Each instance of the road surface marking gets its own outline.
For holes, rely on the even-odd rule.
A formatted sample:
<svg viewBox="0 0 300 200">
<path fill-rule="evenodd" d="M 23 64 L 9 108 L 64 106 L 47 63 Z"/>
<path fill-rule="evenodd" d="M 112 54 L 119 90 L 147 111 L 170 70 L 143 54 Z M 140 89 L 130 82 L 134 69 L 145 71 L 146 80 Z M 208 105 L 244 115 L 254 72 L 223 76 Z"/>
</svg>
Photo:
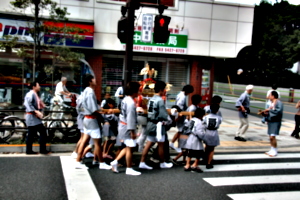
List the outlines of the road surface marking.
<svg viewBox="0 0 300 200">
<path fill-rule="evenodd" d="M 230 177 L 210 178 L 203 178 L 204 180 L 213 186 L 229 186 L 246 185 L 265 184 L 275 184 L 294 183 L 300 183 L 300 175 L 296 174 L 292 174 L 290 175 L 275 175 L 269 176 L 271 175 L 265 176 L 250 176 Z"/>
<path fill-rule="evenodd" d="M 250 164 L 232 164 L 218 165 L 214 165 L 214 168 L 210 169 L 203 169 L 203 171 L 208 172 L 212 172 L 231 171 L 237 171 L 256 170 L 263 170 L 282 169 L 300 169 L 300 162 L 292 162 L 290 163 L 268 163 Z"/>
<path fill-rule="evenodd" d="M 221 154 L 214 155 L 214 159 L 217 160 L 231 160 L 248 159 L 268 159 L 285 158 L 300 158 L 300 153 L 280 153 L 275 157 L 270 157 L 264 154 L 265 153 L 260 153 L 258 154 L 223 154 L 225 155 Z"/>
<path fill-rule="evenodd" d="M 229 197 L 234 200 L 259 200 L 283 200 L 281 199 L 288 200 L 294 200 L 299 199 L 300 195 L 300 192 L 296 191 L 290 191 L 288 192 L 272 192 L 254 193 L 246 193 L 240 194 L 242 193 L 236 194 L 228 194 Z"/>
<path fill-rule="evenodd" d="M 87 169 L 75 169 L 75 159 L 71 158 L 71 156 L 60 156 L 61 164 L 67 192 L 68 196 L 68 200 L 99 200 L 101 199 Z"/>
</svg>

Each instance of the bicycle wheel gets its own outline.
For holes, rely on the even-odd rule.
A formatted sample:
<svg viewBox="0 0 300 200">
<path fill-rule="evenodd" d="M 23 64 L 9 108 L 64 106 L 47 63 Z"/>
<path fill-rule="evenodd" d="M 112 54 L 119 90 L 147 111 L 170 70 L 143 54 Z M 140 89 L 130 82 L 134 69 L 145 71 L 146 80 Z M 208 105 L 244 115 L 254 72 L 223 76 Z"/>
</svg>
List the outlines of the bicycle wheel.
<svg viewBox="0 0 300 200">
<path fill-rule="evenodd" d="M 2 119 L 0 122 L 0 139 L 4 142 L 8 143 L 8 141 L 12 136 L 14 134 L 15 128 L 14 130 L 15 125 L 13 120 L 7 119 Z"/>
<path fill-rule="evenodd" d="M 57 121 L 51 121 L 48 127 L 48 136 L 50 140 L 51 141 L 55 136 L 60 134 L 64 135 L 67 130 L 67 126 L 65 122 L 63 120 L 59 120 Z"/>
<path fill-rule="evenodd" d="M 15 118 L 14 122 L 15 128 L 15 133 L 17 133 L 18 135 L 18 133 L 22 134 L 22 139 L 21 137 L 22 142 L 24 142 L 26 137 L 26 135 L 28 131 L 26 124 L 27 123 L 23 122 L 25 121 L 18 118 Z"/>
</svg>

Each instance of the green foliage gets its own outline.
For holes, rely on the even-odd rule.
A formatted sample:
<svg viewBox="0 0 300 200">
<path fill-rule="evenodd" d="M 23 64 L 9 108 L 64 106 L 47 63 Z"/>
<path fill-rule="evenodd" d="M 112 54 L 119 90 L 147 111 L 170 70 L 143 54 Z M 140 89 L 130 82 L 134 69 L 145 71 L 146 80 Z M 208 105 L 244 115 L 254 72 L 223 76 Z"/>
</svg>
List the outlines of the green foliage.
<svg viewBox="0 0 300 200">
<path fill-rule="evenodd" d="M 42 71 L 47 68 L 47 64 L 43 63 L 41 56 L 42 51 L 52 52 L 53 54 L 54 63 L 63 62 L 67 62 L 72 68 L 79 59 L 84 57 L 83 53 L 73 52 L 69 48 L 62 45 L 66 40 L 70 40 L 73 42 L 79 42 L 84 38 L 80 34 L 89 31 L 77 27 L 61 26 L 61 22 L 68 22 L 67 14 L 68 16 L 67 8 L 61 8 L 55 1 L 49 0 L 16 0 L 10 2 L 13 8 L 12 12 L 20 13 L 24 15 L 28 21 L 29 32 L 34 40 L 34 43 L 31 42 L 19 43 L 17 37 L 6 36 L 5 41 L 0 43 L 0 49 L 4 49 L 16 47 L 18 56 L 25 58 L 33 59 L 33 71 Z M 48 43 L 43 43 L 43 34 L 48 34 L 52 33 L 53 38 L 49 39 Z M 50 16 L 44 17 L 46 12 Z M 51 70 L 47 70 L 47 73 L 51 73 Z M 32 11 L 32 13 L 28 13 L 28 11 Z M 43 21 L 48 23 L 40 23 Z M 57 33 L 54 36 L 53 33 Z"/>
</svg>

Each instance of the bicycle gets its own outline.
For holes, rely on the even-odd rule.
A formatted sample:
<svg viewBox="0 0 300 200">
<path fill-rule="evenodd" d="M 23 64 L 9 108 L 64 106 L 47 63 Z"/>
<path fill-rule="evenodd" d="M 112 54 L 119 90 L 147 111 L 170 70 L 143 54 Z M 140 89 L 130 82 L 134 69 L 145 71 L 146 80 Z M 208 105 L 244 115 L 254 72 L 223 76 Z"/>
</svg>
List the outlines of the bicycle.
<svg viewBox="0 0 300 200">
<path fill-rule="evenodd" d="M 70 140 L 74 140 L 79 139 L 80 133 L 80 132 L 77 128 L 76 120 L 73 120 L 72 112 L 74 112 L 72 107 L 69 106 L 59 101 L 59 99 L 55 97 L 51 99 L 51 103 L 48 107 L 50 111 L 49 110 L 49 115 L 48 115 L 43 118 L 45 127 L 47 127 L 48 131 L 48 136 L 50 141 L 54 141 L 52 140 L 61 133 L 63 135 L 62 139 L 67 141 Z"/>
<path fill-rule="evenodd" d="M 8 144 L 11 137 L 15 134 L 21 133 L 22 134 L 21 141 L 24 142 L 26 137 L 27 129 L 26 123 L 23 120 L 16 116 L 10 115 L 4 114 L 6 113 L 1 113 L 0 116 L 0 140 L 3 142 Z"/>
</svg>

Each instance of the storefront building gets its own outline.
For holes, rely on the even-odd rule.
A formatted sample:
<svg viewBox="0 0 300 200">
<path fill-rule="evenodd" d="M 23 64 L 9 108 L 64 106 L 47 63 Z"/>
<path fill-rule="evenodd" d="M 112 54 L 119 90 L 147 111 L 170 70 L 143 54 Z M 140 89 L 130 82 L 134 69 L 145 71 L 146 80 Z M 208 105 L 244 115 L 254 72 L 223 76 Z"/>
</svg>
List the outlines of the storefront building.
<svg viewBox="0 0 300 200">
<path fill-rule="evenodd" d="M 154 43 L 144 37 L 142 26 L 146 16 L 152 16 L 152 21 L 159 12 L 154 8 L 142 7 L 134 12 L 136 16 L 134 38 L 134 53 L 131 80 L 136 81 L 144 80 L 145 75 L 139 75 L 140 71 L 148 64 L 157 71 L 156 79 L 165 81 L 173 85 L 168 93 L 167 106 L 173 105 L 175 97 L 185 84 L 190 84 L 194 86 L 195 92 L 204 96 L 204 100 L 209 100 L 212 93 L 213 83 L 214 59 L 234 58 L 242 48 L 251 44 L 253 21 L 254 6 L 235 4 L 221 3 L 209 0 L 201 0 L 183 1 L 176 0 L 165 2 L 170 6 L 163 14 L 171 17 L 169 28 L 171 34 L 167 43 L 163 45 Z M 79 25 L 89 25 L 93 31 L 93 35 L 86 36 L 85 44 L 75 46 L 67 45 L 81 50 L 85 55 L 85 59 L 94 71 L 97 82 L 96 94 L 99 101 L 107 91 L 113 96 L 116 90 L 121 84 L 124 74 L 125 44 L 121 43 L 117 37 L 117 23 L 121 16 L 120 7 L 126 4 L 122 1 L 104 0 L 55 0 L 62 7 L 67 7 L 70 21 Z M 21 85 L 25 82 L 24 78 L 30 78 L 30 73 L 22 72 L 23 61 L 13 53 L 0 52 L 0 101 L 1 103 L 1 87 L 9 88 L 13 84 L 4 84 L 1 78 L 10 76 L 19 78 L 17 83 Z M 80 87 L 78 75 L 82 70 L 66 70 L 62 67 L 58 67 L 58 74 L 63 75 L 72 75 L 68 79 L 72 79 L 78 91 Z M 9 8 L 9 0 L 4 0 L 0 12 L 5 14 Z M 8 66 L 14 66 L 15 70 L 10 72 L 3 70 Z M 14 98 L 12 94 L 10 102 L 20 104 Z M 4 29 L 3 27 L 0 31 L 0 36 Z M 54 76 L 55 81 L 59 75 Z M 10 92 L 7 88 L 6 95 Z"/>
</svg>

